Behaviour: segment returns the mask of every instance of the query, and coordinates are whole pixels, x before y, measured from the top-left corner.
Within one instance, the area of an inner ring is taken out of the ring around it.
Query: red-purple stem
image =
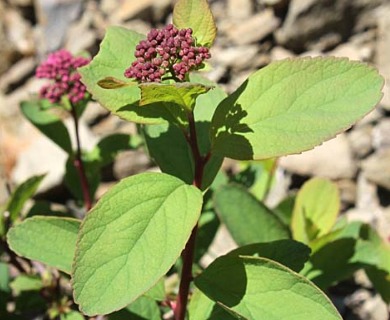
[[[175,320],[184,320],[185,318],[188,300],[190,284],[193,279],[192,270],[192,265],[193,265],[196,237],[198,226],[196,225],[192,231],[191,235],[182,253],[183,266],[182,269],[178,297],[177,295],[176,305],[174,310]],[[202,179],[205,166],[211,155],[202,156],[200,153],[197,140],[195,122],[193,113],[192,112],[188,114],[189,126],[189,132],[186,138],[191,148],[195,164],[193,185],[199,189],[202,187]]]
[[[84,203],[86,210],[88,211],[91,209],[92,205],[89,186],[88,181],[86,176],[84,164],[82,160],[81,149],[80,137],[79,132],[79,121],[75,107],[72,105],[71,114],[73,118],[75,131],[76,141],[76,151],[75,158],[73,163],[79,175],[80,179],[81,187],[83,195]]]

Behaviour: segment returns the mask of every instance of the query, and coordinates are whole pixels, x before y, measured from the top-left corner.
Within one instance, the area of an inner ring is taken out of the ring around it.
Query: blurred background
[[[326,177],[334,181],[341,191],[343,213],[351,220],[362,220],[376,227],[382,238],[390,239],[390,13],[390,0],[209,0],[219,30],[212,52],[211,67],[206,75],[230,93],[239,86],[249,74],[273,61],[298,56],[338,56],[363,61],[376,66],[388,82],[383,89],[384,96],[378,107],[345,133],[311,151],[279,159],[275,183],[267,201],[271,207],[302,185],[311,176]],[[65,153],[41,134],[24,119],[19,109],[19,103],[37,92],[43,82],[34,77],[35,69],[48,53],[64,47],[75,54],[87,51],[93,56],[97,53],[106,28],[111,25],[121,25],[145,34],[153,27],[161,27],[170,21],[174,0],[0,0],[0,203],[4,203],[8,196],[6,184],[15,185],[36,174],[48,172],[38,196],[68,206],[73,206],[62,183],[66,158]],[[83,116],[81,124],[82,145],[87,149],[91,149],[99,137],[115,132],[134,133],[134,126],[108,114],[99,104],[92,102]],[[114,163],[103,171],[104,182],[97,191],[100,195],[117,180],[155,166],[142,151],[126,151],[119,154]],[[368,285],[347,295],[346,304],[362,319],[388,320],[388,308],[380,298],[371,291]],[[225,169],[234,171],[237,164],[227,159]],[[358,274],[356,281],[365,284],[366,279]]]

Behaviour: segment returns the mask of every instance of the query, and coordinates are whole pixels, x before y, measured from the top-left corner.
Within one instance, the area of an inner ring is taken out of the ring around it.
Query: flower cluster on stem
[[[152,29],[148,34],[146,39],[141,41],[136,47],[135,55],[136,59],[124,74],[128,78],[134,78],[140,82],[161,82],[164,76],[170,77],[178,81],[184,81],[188,72],[201,68],[205,59],[210,59],[209,48],[202,46],[196,46],[195,38],[192,35],[192,29],[178,29],[171,24],[161,29]]]
[[[51,82],[41,88],[39,97],[48,99],[51,103],[56,103],[60,102],[63,96],[67,96],[70,102],[74,104],[84,99],[86,94],[86,88],[80,81],[81,76],[76,69],[89,63],[90,59],[82,57],[76,57],[66,50],[59,50],[59,51],[49,54],[48,58],[36,69],[36,78],[46,78],[52,80]]]

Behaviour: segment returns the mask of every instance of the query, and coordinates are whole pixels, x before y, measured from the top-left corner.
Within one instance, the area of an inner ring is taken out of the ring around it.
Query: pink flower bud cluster
[[[195,45],[195,40],[192,35],[192,29],[183,29],[179,30],[171,24],[162,29],[152,29],[148,34],[146,40],[142,40],[136,47],[135,56],[137,58],[125,72],[125,77],[130,78],[134,78],[141,82],[161,82],[162,76],[168,73],[173,77],[183,81],[186,75],[190,71],[198,69],[202,66],[204,60],[210,58],[209,48]]]
[[[66,50],[60,50],[49,55],[46,61],[43,62],[36,70],[36,78],[45,78],[53,80],[52,82],[42,87],[40,91],[40,96],[49,100],[50,102],[55,103],[59,102],[63,96],[67,96],[70,102],[74,104],[84,99],[86,92],[86,88],[80,81],[81,76],[76,70],[76,69],[89,63],[90,59],[82,57],[74,57],[71,53]]]

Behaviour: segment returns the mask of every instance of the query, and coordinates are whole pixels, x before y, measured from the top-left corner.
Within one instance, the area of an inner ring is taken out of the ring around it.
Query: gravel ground
[[[271,194],[270,204],[275,203],[311,176],[320,176],[332,179],[340,187],[343,205],[343,213],[351,220],[363,220],[373,225],[386,240],[390,237],[390,0],[211,0],[210,3],[218,25],[218,38],[212,50],[212,70],[207,73],[209,77],[231,92],[253,71],[265,66],[272,61],[297,56],[340,56],[373,64],[386,79],[383,99],[375,110],[357,123],[353,128],[319,147],[306,153],[280,158],[278,170],[278,183]],[[96,54],[107,25],[120,25],[145,33],[152,27],[158,27],[170,22],[173,0],[95,0],[0,0],[0,178],[16,184],[35,174],[49,172],[42,187],[42,191],[58,190],[64,171],[65,154],[45,138],[23,119],[18,108],[19,102],[37,91],[41,82],[33,77],[35,68],[48,52],[64,47],[74,53],[85,51]],[[358,273],[355,278],[356,287],[340,297],[340,305],[346,305],[350,311],[345,319],[383,320],[388,319],[388,307],[371,289],[364,276]],[[109,115],[96,103],[92,103],[83,118],[81,126],[83,145],[92,147],[99,137],[114,132],[134,133],[134,126]],[[114,177],[119,178],[141,171],[151,166],[148,158],[141,152],[123,152],[113,165]],[[7,195],[3,182],[0,186],[0,203],[5,201]],[[113,182],[109,181],[99,190],[100,194]],[[214,249],[218,252],[225,250],[228,241],[224,239],[225,247]],[[226,233],[221,230],[222,240]]]

